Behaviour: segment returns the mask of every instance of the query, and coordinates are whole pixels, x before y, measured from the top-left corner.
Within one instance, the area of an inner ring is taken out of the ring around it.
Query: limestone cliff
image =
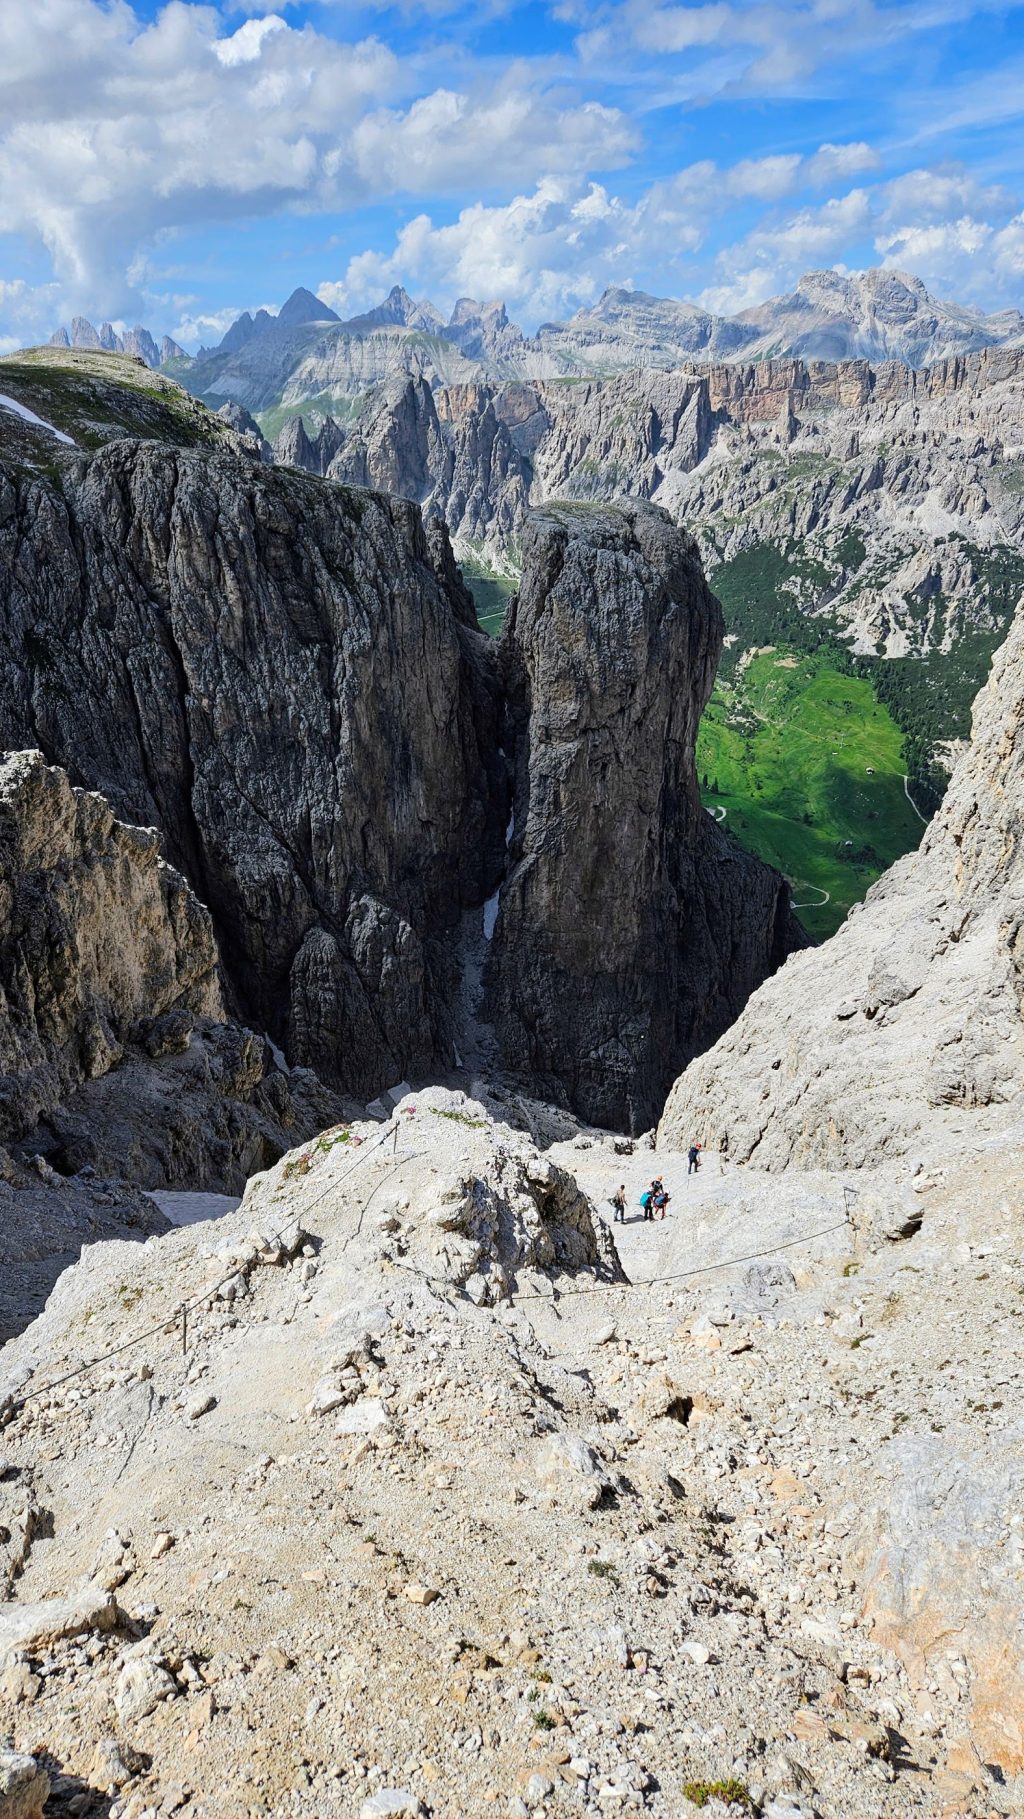
[[[729,842],[701,806],[693,758],[698,722],[713,683],[722,637],[720,605],[707,590],[693,542],[654,507],[552,507],[529,518],[524,535],[524,575],[502,645],[508,688],[507,748],[515,771],[509,876],[502,888],[490,963],[490,989],[505,1063],[594,1123],[642,1129],[656,1117],[674,1069],[726,1027],[752,989],[799,940],[783,879]]]
[[[974,1129],[981,1138],[995,1120],[1020,1115],[1024,1059],[1024,614],[1019,614],[975,707],[973,741],[957,765],[943,806],[918,851],[889,870],[826,948],[795,957],[753,997],[741,1018],[716,1047],[685,1071],[667,1102],[658,1141],[681,1148],[697,1136],[737,1160],[776,1170],[798,1165],[861,1166],[880,1156],[918,1156]]]
[[[179,873],[160,857],[157,830],[123,824],[100,795],[73,788],[65,774],[33,751],[8,754],[0,764],[0,1140],[22,1155],[41,1155],[65,1177],[90,1169],[121,1175],[142,1186],[237,1190],[254,1170],[276,1160],[285,1147],[340,1115],[341,1105],[307,1070],[286,1068],[264,1037],[228,1019],[211,917]]]
[[[62,490],[22,470],[0,471],[0,556],[6,637],[0,663],[0,745],[37,746],[81,783],[102,790],[121,816],[160,828],[166,853],[211,908],[234,1006],[289,1047],[290,1056],[365,1097],[408,1072],[450,1064],[453,1044],[445,1004],[450,978],[443,943],[465,905],[486,896],[500,856],[504,801],[491,746],[486,642],[457,624],[413,506],[263,467],[232,450],[198,452],[122,439],[66,475]]]
[[[959,640],[1002,627],[1024,575],[1020,437],[1024,352],[996,347],[939,361],[920,371],[903,364],[787,359],[629,372],[567,384],[552,379],[429,387],[421,380],[376,390],[362,403],[335,458],[334,473],[403,493],[445,520],[459,550],[485,555],[499,569],[513,564],[527,510],[555,499],[607,500],[624,495],[657,501],[697,537],[707,571],[746,561],[755,588],[761,571],[783,601],[820,616],[859,651],[896,657],[952,648]],[[323,471],[313,445],[291,426],[278,443],[279,460]]]
[[[265,1039],[227,1020],[210,917],[177,872],[160,857],[157,831],[120,823],[102,797],[75,789],[34,751],[9,754],[0,764],[0,1145],[0,1340],[39,1310],[54,1279],[89,1238],[149,1234],[164,1223],[137,1189],[183,1185],[231,1192],[297,1140],[333,1121],[342,1108],[310,1075],[278,1066]]]

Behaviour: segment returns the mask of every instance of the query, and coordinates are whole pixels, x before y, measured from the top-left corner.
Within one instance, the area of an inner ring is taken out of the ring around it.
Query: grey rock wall
[[[0,661],[0,746],[37,746],[82,784],[102,790],[121,817],[160,828],[165,851],[212,910],[233,1008],[289,1046],[290,1055],[364,1098],[407,1073],[451,1064],[449,937],[465,905],[485,896],[499,861],[504,802],[487,733],[495,712],[487,642],[456,621],[414,507],[239,459],[123,441],[102,450],[57,489],[18,472],[0,476],[0,578],[6,635]]]
[[[504,638],[509,718],[506,746],[514,767],[514,806],[509,875],[502,889],[489,968],[489,989],[505,1063],[594,1123],[644,1129],[656,1117],[675,1068],[715,1039],[752,990],[800,939],[782,877],[733,846],[701,807],[693,759],[698,723],[713,683],[722,637],[721,608],[707,588],[694,545],[657,507],[622,505],[614,508],[557,507],[533,514],[524,533],[524,577]]]

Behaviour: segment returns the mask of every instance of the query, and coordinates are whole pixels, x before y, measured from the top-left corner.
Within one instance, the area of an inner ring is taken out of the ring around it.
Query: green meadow
[[[904,793],[902,736],[886,707],[878,703],[869,680],[832,669],[826,655],[807,654],[783,646],[761,651],[717,685],[701,723],[696,756],[703,800],[742,844],[779,869],[790,880],[802,922],[815,939],[830,936],[883,870],[918,844],[925,829]]]

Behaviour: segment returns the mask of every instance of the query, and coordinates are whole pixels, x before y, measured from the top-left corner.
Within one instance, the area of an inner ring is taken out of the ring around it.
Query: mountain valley
[[[1024,1085],[1024,365],[1019,320],[935,305],[916,281],[832,276],[737,322],[626,293],[535,340],[540,357],[608,360],[602,372],[530,373],[503,310],[461,304],[448,322],[402,294],[353,324],[334,321],[307,291],[196,364],[110,330],[0,359],[0,1685],[0,1819],[685,1819],[1011,1819],[1024,1797],[1024,1434],[1019,1411]],[[294,402],[190,389],[198,367],[278,388],[317,383],[327,361],[335,388]],[[224,1215],[170,1228],[166,1194],[217,1194]],[[637,371],[638,335],[664,351]]]

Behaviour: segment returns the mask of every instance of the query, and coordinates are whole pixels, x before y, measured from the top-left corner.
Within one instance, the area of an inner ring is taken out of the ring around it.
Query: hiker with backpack
[[[640,1204],[644,1220],[653,1222],[654,1216],[654,1197],[659,1183],[655,1180],[640,1196]]]
[[[698,1172],[700,1167],[700,1153],[703,1146],[699,1143],[695,1143],[690,1146],[688,1153],[688,1176],[693,1173]]]
[[[653,1209],[663,1221],[665,1217],[670,1196],[664,1185],[662,1177],[657,1177],[653,1199]]]
[[[625,1223],[626,1195],[625,1184],[621,1184],[611,1199],[610,1203],[613,1209],[613,1220],[617,1223]]]

